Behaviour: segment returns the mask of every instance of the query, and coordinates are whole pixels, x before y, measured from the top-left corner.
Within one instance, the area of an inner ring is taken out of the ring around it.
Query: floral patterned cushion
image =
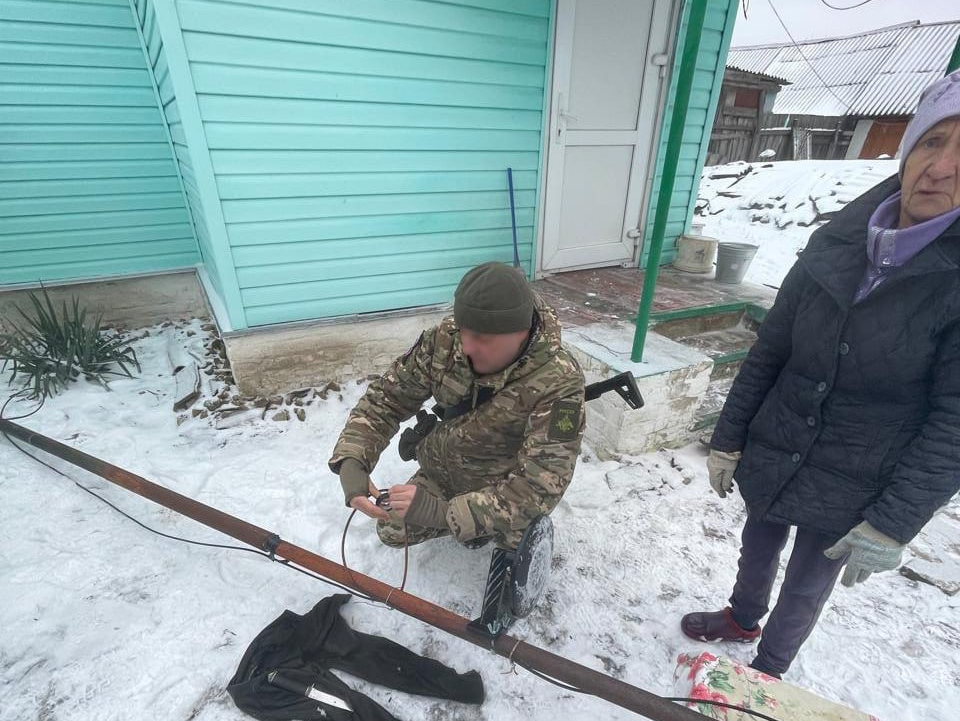
[[[776,679],[732,660],[707,653],[696,655],[680,654],[675,674],[677,696],[701,700],[688,702],[687,706],[710,718],[725,721],[756,721],[757,717],[710,702],[733,705],[764,713],[780,721],[880,721],[875,717],[823,699],[808,691]]]

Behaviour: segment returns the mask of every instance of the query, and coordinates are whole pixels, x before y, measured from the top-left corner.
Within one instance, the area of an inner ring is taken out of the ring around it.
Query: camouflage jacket
[[[537,516],[552,512],[573,476],[585,423],[583,373],[574,358],[561,346],[560,324],[554,311],[537,298],[539,326],[521,357],[499,373],[476,376],[462,350],[459,331],[452,316],[423,333],[413,348],[396,360],[383,376],[372,383],[350,415],[329,462],[335,473],[345,458],[355,458],[371,471],[403,421],[411,418],[431,396],[444,408],[476,396],[482,386],[490,387],[495,394],[488,401],[458,417],[439,424],[416,449],[422,473],[444,490],[449,506],[446,523],[461,543],[480,536],[516,536]]]

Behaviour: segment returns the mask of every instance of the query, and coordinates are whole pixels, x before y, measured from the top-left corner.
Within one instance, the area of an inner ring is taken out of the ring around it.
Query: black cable
[[[771,0],[766,0],[774,14],[800,56],[806,63],[815,76],[819,79],[825,90],[826,90],[844,106],[845,110],[850,110],[850,104],[838,96],[827,83],[800,48],[799,44],[794,38]]]
[[[557,680],[543,673],[538,670],[517,661],[512,662],[536,676],[562,689],[586,695],[596,695],[579,688]]]
[[[664,700],[668,701],[714,705],[738,711],[768,721],[780,721],[780,720],[757,711],[736,705],[718,701],[696,698],[674,697],[660,697]],[[586,695],[596,695],[582,689],[559,681],[518,661],[512,661],[534,675],[562,689]]]
[[[734,710],[751,715],[766,721],[780,721],[780,720],[760,712],[749,709],[739,706],[722,702],[704,699],[694,698],[670,697],[663,697],[665,700],[679,702],[691,702],[699,704],[705,704],[717,706]]]
[[[838,7],[830,4],[825,0],[820,0],[823,5],[834,10],[842,11],[854,9],[869,4],[873,0],[863,0],[856,4],[850,6],[842,7]]]
[[[24,449],[4,431],[2,434],[17,450],[75,484],[79,488],[90,494],[129,520],[148,531],[162,537],[188,544],[206,547],[247,552],[262,556],[314,579],[335,587],[357,598],[376,603],[376,599],[312,572],[295,565],[287,559],[281,559],[269,553],[253,548],[227,544],[221,544],[190,539],[163,532],[149,526],[133,516],[127,513],[111,502],[91,489],[85,486],[57,468]],[[3,410],[14,396],[11,396],[0,410],[0,419],[7,420],[15,420],[11,418],[4,418],[2,414]],[[37,409],[26,415],[16,417],[23,418],[37,412],[43,406],[42,401]]]
[[[376,599],[356,591],[329,579],[295,565],[288,559],[277,558],[273,554],[247,547],[199,541],[162,532],[152,528],[121,509],[108,500],[20,446],[5,432],[1,434],[16,448],[27,456],[70,481],[120,514],[150,532],[165,538],[193,545],[247,552],[264,557],[305,575],[309,577],[340,589],[353,596],[377,604]],[[772,717],[738,706],[716,701],[701,699],[669,697],[661,697],[668,701],[701,703],[719,706],[739,711],[769,721],[780,721]],[[562,682],[518,661],[511,661],[541,679],[565,690],[588,695],[595,695],[582,689]],[[343,555],[347,531],[356,509],[354,509],[346,523],[341,541],[341,552]],[[0,409],[0,420],[14,420],[15,418],[3,418],[3,412],[17,394],[11,395]],[[16,418],[24,418],[38,412],[43,405],[43,398],[37,408],[25,415]],[[352,570],[347,566],[345,556],[342,563],[352,576]],[[401,591],[406,580],[406,558],[402,586]]]
[[[0,409],[0,419],[12,421],[21,420],[29,417],[35,414],[41,410],[45,401],[45,396],[41,396],[36,408],[25,414],[8,418],[4,415],[7,407],[10,403],[19,398],[29,399],[28,389],[24,388],[19,391],[15,392],[9,396]]]

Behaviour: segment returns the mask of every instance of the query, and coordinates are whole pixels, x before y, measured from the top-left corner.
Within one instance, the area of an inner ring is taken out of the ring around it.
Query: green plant
[[[125,337],[101,328],[102,313],[89,322],[86,310],[80,308],[79,300],[74,296],[70,308],[64,300],[59,314],[44,287],[41,298],[32,292],[29,296],[32,314],[15,306],[23,322],[19,324],[8,321],[9,332],[0,333],[0,371],[6,370],[9,363],[12,373],[10,382],[20,377],[30,399],[45,398],[56,394],[81,376],[106,386],[108,376],[132,376],[131,367],[141,370],[136,354]]]

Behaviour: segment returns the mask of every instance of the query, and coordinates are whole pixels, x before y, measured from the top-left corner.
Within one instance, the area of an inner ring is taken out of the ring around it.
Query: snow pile
[[[245,719],[223,691],[249,641],[287,607],[301,614],[334,589],[249,553],[187,545],[149,533],[0,439],[0,629],[0,720],[127,721],[131,719],[238,721]],[[587,448],[565,497],[552,516],[556,532],[553,568],[542,603],[511,632],[527,641],[662,695],[672,695],[677,655],[720,649],[683,638],[678,619],[688,611],[723,607],[734,580],[743,507],[737,496],[723,501],[709,492],[702,448],[690,448],[599,462]],[[77,384],[23,424],[241,518],[335,560],[347,514],[337,480],[325,464],[348,412],[365,388],[365,379],[340,379],[341,391],[311,396],[305,419],[273,420],[252,412],[234,426],[218,429],[211,418],[179,417],[171,410],[176,387],[167,362],[168,329],[155,328],[134,343],[144,369],[138,378],[114,380],[109,391],[88,383]],[[883,573],[853,590],[838,587],[788,679],[825,697],[875,714],[884,721],[951,719],[959,706],[960,598],[894,573]],[[488,696],[480,708],[415,697],[345,678],[404,720],[553,721],[558,718],[636,719],[635,715],[596,699],[564,691],[510,667],[509,661],[380,606],[353,599],[344,613],[354,628],[386,636],[461,671],[480,670]],[[448,538],[411,548],[407,590],[471,619],[479,613],[491,548],[468,551]],[[63,462],[45,459],[146,524],[169,534],[218,543],[231,540]],[[346,555],[351,566],[394,585],[401,577],[403,552],[380,545],[370,520],[359,516],[351,526]],[[381,487],[407,480],[416,466],[400,461],[392,444],[372,475]],[[211,339],[197,321],[174,330],[187,349],[201,357]],[[751,660],[753,647],[736,645],[721,650],[741,662]],[[960,543],[960,532],[952,525],[952,544]]]
[[[760,248],[746,275],[745,281],[778,287],[812,232],[848,203],[898,170],[898,160],[808,160],[761,163],[737,162],[705,168],[701,178],[693,223],[704,223],[703,234],[723,241],[752,243]]]

